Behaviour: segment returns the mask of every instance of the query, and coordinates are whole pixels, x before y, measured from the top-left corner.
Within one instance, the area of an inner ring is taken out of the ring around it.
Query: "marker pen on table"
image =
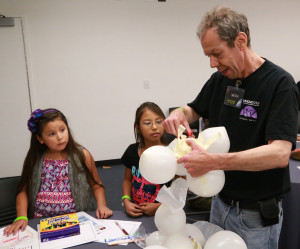
[[[116,220],[115,223],[118,227],[125,235],[129,235],[129,233],[122,227],[121,226]]]
[[[135,239],[140,236],[140,233],[136,233],[132,235],[125,235],[120,237],[114,238],[107,238],[103,241],[106,243],[116,241],[122,240]]]

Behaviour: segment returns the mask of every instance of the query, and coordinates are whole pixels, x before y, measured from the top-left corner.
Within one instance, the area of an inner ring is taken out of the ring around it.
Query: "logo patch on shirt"
[[[246,106],[241,110],[240,114],[240,118],[244,120],[252,121],[256,121],[257,119],[257,112],[254,107],[250,106]]]
[[[247,121],[254,122],[258,119],[257,107],[261,106],[260,105],[260,102],[258,101],[243,99],[243,107],[240,113],[240,119]]]

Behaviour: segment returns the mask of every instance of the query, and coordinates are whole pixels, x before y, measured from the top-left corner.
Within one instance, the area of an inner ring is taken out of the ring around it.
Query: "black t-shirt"
[[[122,156],[121,159],[122,162],[126,167],[131,169],[133,165],[134,166],[138,169],[139,167],[139,159],[140,159],[138,154],[139,144],[140,143],[135,143],[128,146],[128,147]]]
[[[237,152],[268,144],[268,140],[286,140],[291,142],[295,149],[297,130],[297,120],[298,98],[296,85],[292,76],[281,68],[266,59],[262,66],[246,78],[242,80],[241,88],[245,89],[243,100],[240,108],[229,106],[224,104],[224,100],[227,86],[235,86],[236,80],[229,79],[218,72],[214,73],[204,86],[201,91],[193,102],[188,104],[192,108],[202,117],[209,119],[210,127],[225,126],[230,140],[230,152]],[[290,189],[289,169],[286,167],[256,172],[242,171],[225,171],[226,178],[224,187],[221,193],[225,196],[235,200],[245,200],[256,201],[276,196],[280,196]]]

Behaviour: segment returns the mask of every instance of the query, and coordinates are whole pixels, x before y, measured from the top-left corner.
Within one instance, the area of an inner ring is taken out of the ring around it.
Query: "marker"
[[[127,239],[125,240],[118,240],[111,242],[106,243],[109,245],[109,246],[121,244],[125,244],[130,243],[135,241],[131,239]]]
[[[121,244],[130,243],[138,241],[143,241],[146,239],[142,238],[144,239],[137,239],[135,240],[133,239],[119,240],[107,243],[109,246]]]
[[[129,235],[129,233],[123,228],[121,226],[116,220],[115,223],[118,227],[125,235]]]
[[[106,242],[106,243],[115,241],[120,240],[124,240],[131,239],[131,236],[129,235],[124,236],[115,238],[110,238],[112,239],[107,238],[103,241]]]
[[[107,238],[103,241],[106,243],[115,241],[124,240],[133,239],[137,238],[140,234],[141,233],[136,233],[132,235],[127,235],[115,238]]]

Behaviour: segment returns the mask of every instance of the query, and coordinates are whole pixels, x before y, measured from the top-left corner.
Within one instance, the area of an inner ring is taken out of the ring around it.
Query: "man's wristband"
[[[125,194],[122,198],[122,202],[124,199],[129,199],[131,202],[131,200],[130,196],[126,195]]]
[[[14,222],[19,220],[24,219],[28,221],[28,218],[24,216],[21,216],[17,217],[14,221]]]
[[[180,108],[176,108],[182,110],[184,113],[184,108],[182,107],[178,107]]]

